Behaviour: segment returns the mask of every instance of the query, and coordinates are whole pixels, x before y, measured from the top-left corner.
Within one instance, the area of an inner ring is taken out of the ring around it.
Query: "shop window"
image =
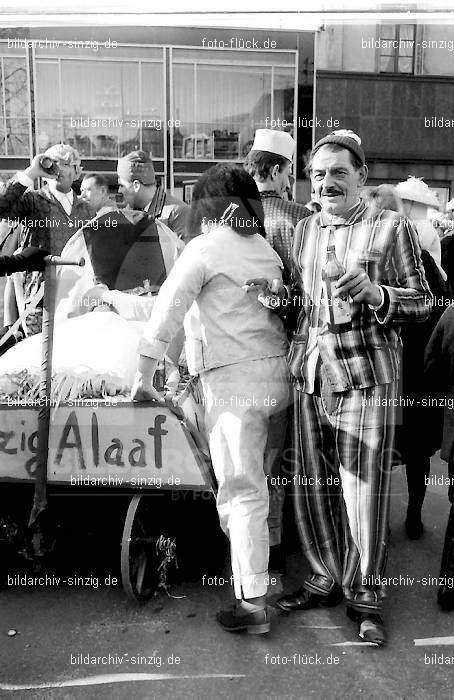
[[[49,58],[39,57],[36,62],[37,102],[37,140],[41,150],[56,142],[63,140],[77,148],[83,158],[106,159],[115,159],[133,150],[141,149],[152,153],[153,158],[164,158],[164,110],[165,106],[164,93],[163,60],[108,60],[104,58],[80,60],[72,58]],[[162,51],[150,49],[148,53],[162,56]]]
[[[185,52],[185,63],[182,55],[173,62],[173,115],[175,122],[173,137],[173,154],[175,159],[192,160],[226,160],[239,161],[244,159],[252,145],[256,129],[274,126],[273,119],[286,120],[288,130],[293,130],[295,67],[284,65],[284,59],[288,62],[294,60],[293,56],[280,55],[276,65],[254,65],[265,59],[258,55],[248,54],[234,55],[228,66],[225,62],[225,52],[209,52],[209,57],[202,52]]]

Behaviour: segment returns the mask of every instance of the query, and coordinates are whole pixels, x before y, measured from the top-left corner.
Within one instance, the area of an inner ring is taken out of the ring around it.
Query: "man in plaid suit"
[[[423,270],[417,234],[411,222],[388,209],[372,214],[360,197],[360,190],[368,176],[360,138],[351,131],[342,130],[322,138],[314,147],[309,165],[312,184],[322,209],[299,223],[296,229],[293,251],[294,277],[297,299],[302,308],[289,353],[289,364],[295,390],[293,493],[298,531],[310,571],[299,590],[280,599],[277,605],[286,612],[339,604],[346,597],[348,616],[359,624],[359,637],[380,646],[385,643],[386,637],[382,618],[383,576],[386,563],[390,488],[396,397],[400,347],[399,324],[408,321],[424,321],[429,314],[432,298]],[[346,271],[337,282],[335,296],[351,299],[352,327],[332,332],[328,325],[328,304],[322,292],[322,275],[329,245],[335,247],[336,256]]]

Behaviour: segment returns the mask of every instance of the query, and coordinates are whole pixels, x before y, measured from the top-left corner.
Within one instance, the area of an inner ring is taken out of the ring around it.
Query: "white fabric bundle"
[[[55,324],[52,364],[52,401],[58,402],[77,398],[102,397],[129,393],[137,366],[138,357],[137,350],[138,343],[143,331],[144,323],[125,320],[115,313],[105,311],[88,313],[82,316]],[[0,394],[30,399],[37,398],[40,372],[42,334],[38,334],[24,340],[6,352],[0,359]]]

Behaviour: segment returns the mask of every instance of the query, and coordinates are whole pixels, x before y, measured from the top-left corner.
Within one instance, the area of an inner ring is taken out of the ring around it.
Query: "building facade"
[[[98,27],[94,30],[71,28],[1,30],[0,39],[1,81],[0,104],[0,175],[5,178],[28,165],[33,154],[61,141],[74,145],[82,155],[84,171],[104,171],[114,182],[117,158],[138,148],[151,152],[156,171],[164,180],[167,188],[182,196],[184,184],[192,182],[212,164],[223,161],[242,162],[252,144],[255,130],[280,123],[297,138],[296,120],[300,93],[300,109],[306,109],[308,119],[313,109],[312,89],[314,33],[308,33],[136,27],[130,28]],[[307,150],[311,145],[311,133],[301,133],[303,147]]]
[[[369,184],[394,183],[406,179],[408,175],[423,177],[429,186],[437,191],[442,205],[454,195],[454,37],[452,25],[424,25],[383,23],[374,25],[344,25],[328,26],[316,34],[316,113],[320,120],[336,117],[344,127],[351,128],[361,135],[369,166]],[[316,127],[316,139],[326,133],[326,129]]]
[[[0,29],[0,177],[4,179],[28,165],[32,156],[60,140],[74,145],[82,155],[84,171],[105,172],[115,186],[116,159],[135,148],[151,151],[156,171],[176,196],[190,195],[191,185],[206,168],[220,161],[242,162],[251,145],[256,128],[273,127],[290,131],[297,141],[295,199],[304,202],[310,198],[310,185],[303,171],[313,142],[335,128],[351,128],[361,135],[370,168],[369,185],[404,180],[409,174],[422,177],[439,195],[442,204],[454,196],[454,53],[452,25],[379,24],[373,25],[336,24],[313,31],[278,31],[166,27],[26,28]]]

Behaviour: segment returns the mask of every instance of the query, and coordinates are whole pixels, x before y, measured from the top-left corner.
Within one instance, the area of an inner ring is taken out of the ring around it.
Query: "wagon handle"
[[[83,257],[78,260],[73,260],[61,257],[61,256],[48,255],[44,257],[44,262],[48,265],[58,266],[63,265],[77,266],[81,267],[85,266],[85,260]]]
[[[56,284],[56,268],[61,265],[84,266],[85,262],[83,258],[76,260],[67,259],[59,256],[48,255],[44,258],[46,265],[45,269],[42,332],[42,351],[39,393],[40,403],[38,418],[38,431],[37,458],[35,474],[35,481],[34,500],[29,522],[29,527],[35,524],[38,528],[38,537],[34,538],[35,554],[41,555],[45,553],[43,538],[37,522],[38,517],[45,512],[47,501],[46,490],[47,482],[47,471],[51,399],[52,358]]]

